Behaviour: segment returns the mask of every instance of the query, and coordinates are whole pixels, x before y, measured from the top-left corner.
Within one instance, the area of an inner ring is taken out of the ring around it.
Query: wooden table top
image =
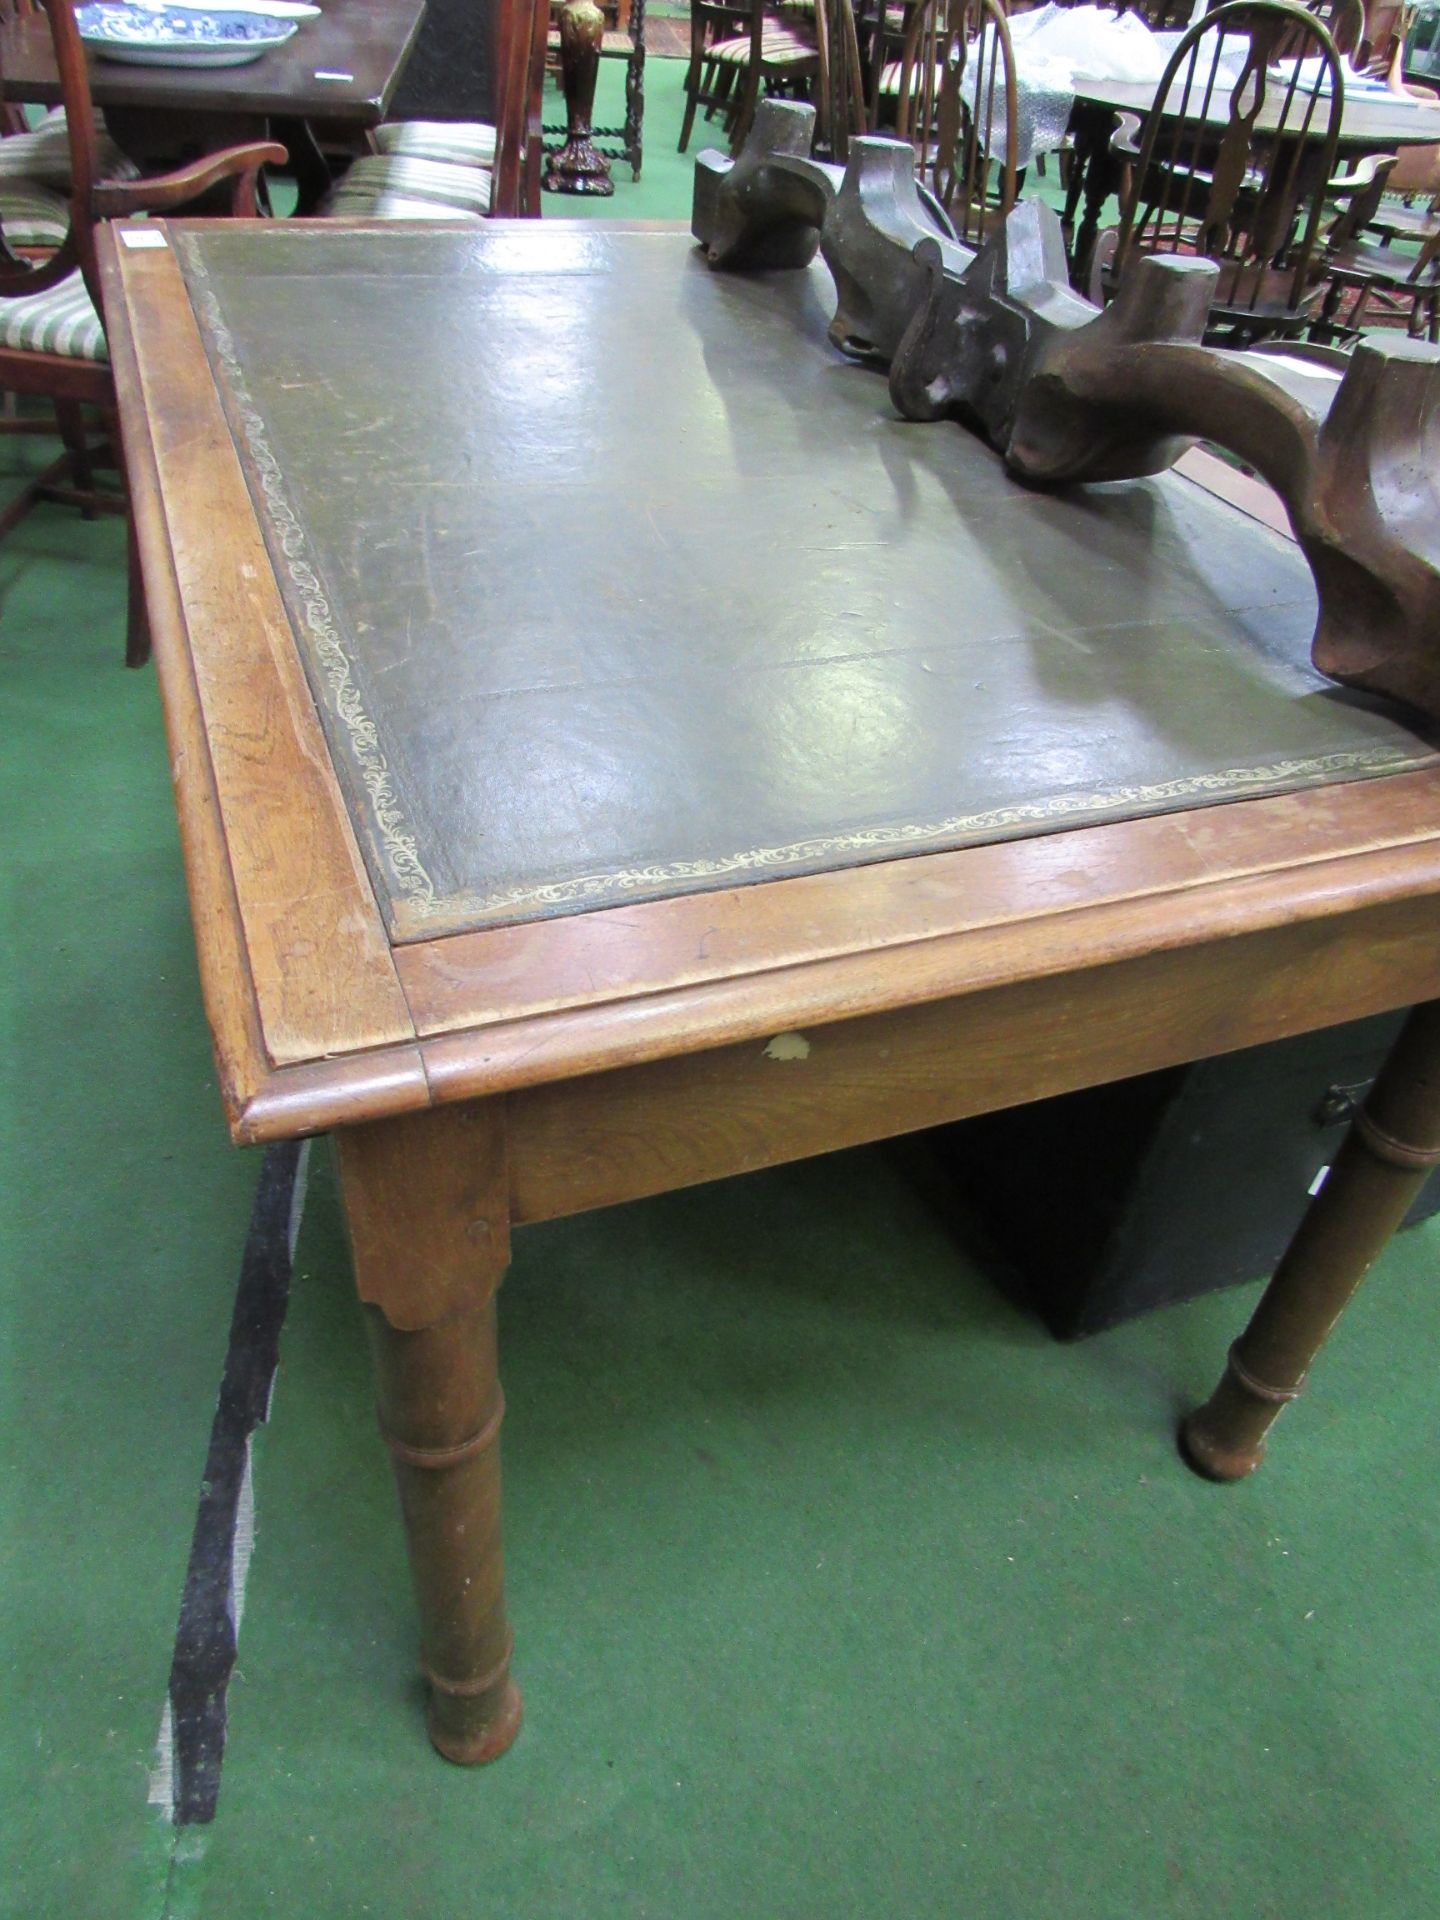
[[[1343,105],[1338,144],[1344,149],[1383,153],[1399,147],[1440,142],[1440,101],[1412,100],[1368,94],[1346,96]],[[1157,89],[1152,83],[1131,83],[1076,75],[1075,84],[1076,101],[1145,117],[1154,105]],[[1254,122],[1258,133],[1275,133],[1285,101],[1283,89],[1271,88]],[[1224,128],[1230,117],[1230,93],[1217,90],[1211,98],[1204,124]],[[1311,125],[1305,129],[1307,139],[1323,141],[1328,128],[1329,103],[1323,99],[1316,105]],[[1298,95],[1290,110],[1290,132],[1300,131],[1293,123],[1304,116],[1305,101]],[[1180,104],[1181,82],[1177,81],[1176,106]],[[1197,121],[1202,117],[1192,111],[1187,117]]]
[[[418,33],[426,0],[323,0],[320,17],[302,22],[299,31],[285,44],[240,67],[201,69],[126,64],[90,54],[88,62],[92,94],[97,105],[185,112],[287,117],[375,125],[385,117]],[[0,28],[0,98],[49,105],[60,103],[61,93],[45,17],[39,11],[14,18]]]
[[[683,234],[545,222],[458,229],[176,223],[166,250],[106,242],[107,307],[207,998],[236,1137],[272,1137],[940,998],[1032,974],[1405,901],[1440,901],[1440,767],[1400,717],[1319,682],[1306,663],[1314,591],[1291,543],[1181,477],[1048,497],[1023,491],[963,429],[901,424],[876,377],[825,350],[822,276],[713,276]],[[1351,981],[1341,1011],[1371,1011]]]

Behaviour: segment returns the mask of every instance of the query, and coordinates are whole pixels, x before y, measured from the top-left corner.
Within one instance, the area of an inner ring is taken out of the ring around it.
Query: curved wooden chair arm
[[[96,219],[168,211],[187,204],[227,178],[236,178],[236,212],[255,213],[255,180],[261,165],[284,165],[289,157],[284,146],[274,142],[257,142],[212,154],[171,172],[131,182],[96,183],[91,192],[91,210]]]
[[[1139,157],[1142,128],[1142,119],[1140,115],[1127,111],[1120,111],[1117,116],[1117,123],[1110,137],[1110,148],[1112,152],[1133,161]]]
[[[1348,170],[1333,175],[1327,184],[1330,191],[1352,193],[1372,185],[1382,168],[1387,175],[1394,166],[1397,158],[1394,154],[1364,156]]]
[[[0,297],[7,298],[37,294],[59,284],[74,272],[81,260],[72,229],[59,248],[37,259],[27,254],[13,254],[7,247],[0,259]]]

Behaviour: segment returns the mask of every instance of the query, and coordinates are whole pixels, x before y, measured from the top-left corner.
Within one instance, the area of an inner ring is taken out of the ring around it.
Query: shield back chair
[[[496,122],[403,121],[384,124],[374,132],[375,152],[357,159],[335,185],[324,207],[328,218],[477,220],[486,217],[539,217],[543,157],[542,102],[549,18],[548,0],[500,0],[495,19]]]
[[[1207,338],[1237,346],[1277,335],[1297,336],[1314,320],[1324,295],[1322,224],[1332,187],[1344,98],[1342,63],[1324,23],[1291,0],[1228,0],[1186,31],[1169,62],[1137,141],[1134,120],[1116,136],[1115,149],[1132,162],[1122,192],[1120,224],[1096,242],[1091,271],[1091,295],[1098,303],[1112,296],[1133,257],[1146,253],[1203,255],[1215,259],[1221,270]],[[1286,68],[1269,70],[1282,57]]]
[[[915,146],[917,177],[943,205],[960,240],[977,247],[997,221],[1003,221],[1015,203],[1018,106],[1014,59],[1007,19],[1000,0],[924,0],[911,17],[894,86],[897,134]]]
[[[121,462],[114,387],[108,359],[95,242],[96,227],[104,219],[180,209],[231,180],[234,211],[254,214],[259,167],[286,161],[285,148],[267,143],[229,149],[162,176],[118,181],[104,179],[83,47],[76,28],[71,0],[44,0],[64,105],[70,181],[68,197],[50,196],[50,227],[39,244],[27,245],[8,220],[0,230],[0,390],[53,403],[65,449],[61,457],[8,504],[0,518],[0,533],[7,531],[41,498],[77,505],[87,514],[127,510],[125,493],[99,489],[94,469],[105,461]],[[149,650],[132,521],[126,663],[143,665]],[[106,441],[92,446],[84,419],[87,407],[99,416]],[[44,210],[43,189],[33,189],[30,204]]]

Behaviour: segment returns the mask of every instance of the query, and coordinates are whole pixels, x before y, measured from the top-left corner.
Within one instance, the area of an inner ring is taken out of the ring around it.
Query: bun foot
[[[520,1730],[524,1713],[520,1690],[515,1682],[507,1678],[496,1693],[479,1696],[445,1691],[432,1685],[426,1725],[432,1745],[446,1759],[460,1766],[480,1766],[498,1759],[512,1746]]]

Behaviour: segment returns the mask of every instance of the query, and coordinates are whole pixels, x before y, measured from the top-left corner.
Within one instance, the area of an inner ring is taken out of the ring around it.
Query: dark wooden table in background
[[[377,126],[386,116],[422,22],[426,0],[325,0],[319,17],[301,22],[298,31],[286,44],[243,66],[209,69],[128,64],[89,55],[91,92],[118,144],[144,168],[155,171],[228,146],[274,137],[286,145],[300,185],[302,211],[314,208],[330,179],[310,130],[352,132]],[[35,13],[11,18],[0,30],[0,99],[49,106],[61,103],[60,86],[44,16]]]
[[[1231,1050],[1440,996],[1440,765],[1431,746],[1379,706],[1323,685],[1307,664],[1314,590],[1294,545],[1185,476],[1048,496],[1020,489],[963,429],[896,420],[880,379],[825,349],[830,292],[822,269],[775,278],[711,275],[684,234],[546,221],[453,231],[277,222],[163,226],[171,247],[128,250],[123,229],[106,234],[107,307],[203,985],[228,1123],[240,1143],[332,1130],[420,1605],[434,1744],[456,1761],[501,1753],[520,1724],[502,1592],[495,1297],[513,1228]],[[1376,1218],[1343,1155],[1319,1201],[1353,1279]],[[1336,1304],[1302,1272],[1286,1297],[1314,1333]]]
[[[1157,86],[1089,78],[1077,75],[1073,118],[1074,162],[1082,174],[1083,215],[1071,250],[1080,286],[1106,200],[1118,190],[1123,163],[1110,152],[1110,140],[1121,114],[1134,115],[1142,124],[1154,105]],[[1402,147],[1440,142],[1440,103],[1406,102],[1368,93],[1347,95],[1343,106],[1337,153],[1342,163],[1351,164],[1363,156],[1397,151]],[[1272,133],[1279,124],[1284,95],[1277,91],[1268,95],[1255,121],[1257,134]],[[1231,94],[1216,91],[1211,97],[1203,123],[1223,133],[1231,110]],[[1314,115],[1314,124],[1301,135],[1318,156],[1327,130],[1328,106]],[[1302,112],[1302,101],[1292,108],[1292,120]]]

